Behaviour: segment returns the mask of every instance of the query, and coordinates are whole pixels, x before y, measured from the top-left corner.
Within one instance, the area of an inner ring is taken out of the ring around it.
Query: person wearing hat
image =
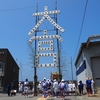
[[[48,85],[48,92],[49,96],[51,96],[52,90],[52,85],[51,80],[48,79],[47,81]]]
[[[59,85],[58,82],[55,78],[53,84],[53,89],[55,97],[56,99],[58,96]]]
[[[86,81],[86,87],[88,96],[91,96],[92,92],[91,85],[91,79],[88,77]]]
[[[92,94],[94,94],[94,82],[92,78],[91,79],[91,86]]]
[[[28,97],[28,87],[29,83],[27,78],[24,83],[24,94],[25,98]]]
[[[69,95],[72,95],[72,90],[73,86],[71,81],[69,81],[68,86]]]
[[[44,99],[46,99],[46,98],[48,95],[48,84],[46,79],[45,76],[41,84],[42,86]]]
[[[48,84],[48,89],[52,88],[51,87],[51,82],[48,78],[47,82]]]
[[[75,95],[76,87],[74,82],[72,82],[72,94]]]
[[[66,85],[64,81],[64,79],[62,79],[59,85],[59,87],[61,95],[61,99],[64,100],[65,98],[64,94],[66,89]]]
[[[78,86],[79,91],[80,95],[83,95],[83,91],[84,85],[80,79]]]
[[[19,94],[23,92],[23,85],[20,81],[19,84]]]
[[[41,81],[39,81],[39,83],[37,87],[38,89],[38,91],[41,95],[42,91],[42,88]]]

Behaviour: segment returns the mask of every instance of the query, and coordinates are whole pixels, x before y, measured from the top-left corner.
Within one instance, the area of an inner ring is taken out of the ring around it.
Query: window
[[[0,78],[0,85],[1,87],[1,82],[2,80],[0,76]]]
[[[0,62],[0,72],[3,72],[3,62]]]
[[[14,71],[15,73],[15,69],[14,67]]]

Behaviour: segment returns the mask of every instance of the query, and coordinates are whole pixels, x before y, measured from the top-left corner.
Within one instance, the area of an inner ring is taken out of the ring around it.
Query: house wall
[[[84,69],[85,68],[82,69],[83,66],[84,68],[83,64],[85,59],[84,56],[84,52],[82,51],[79,57],[78,61],[76,65],[76,71],[77,79],[77,83],[79,83],[80,79],[85,85],[86,81],[86,73],[87,69],[86,68]],[[78,72],[78,73],[77,74],[77,72]]]
[[[86,73],[85,75],[86,71],[85,73],[86,70],[85,70],[81,73],[79,73],[81,74],[77,76],[77,81],[79,84],[80,79],[83,83],[84,84],[86,84]]]

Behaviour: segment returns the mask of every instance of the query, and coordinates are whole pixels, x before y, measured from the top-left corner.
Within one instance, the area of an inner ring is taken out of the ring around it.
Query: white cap
[[[65,79],[60,80],[63,82],[64,80]]]
[[[57,79],[54,79],[54,83],[56,80]]]
[[[46,80],[45,76],[43,79],[44,80]]]

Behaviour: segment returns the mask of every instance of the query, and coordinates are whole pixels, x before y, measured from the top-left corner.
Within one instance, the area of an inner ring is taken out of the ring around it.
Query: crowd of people
[[[44,96],[45,99],[47,96],[51,96],[51,95],[55,97],[56,99],[59,95],[60,96],[62,100],[64,99],[66,94],[69,95],[75,95],[76,87],[75,83],[74,83],[70,81],[67,83],[66,80],[65,82],[63,78],[61,81],[62,82],[59,82],[55,79],[51,81],[51,80],[44,78],[43,79],[43,80],[39,82],[38,87],[37,85],[38,91],[38,93]]]
[[[68,82],[64,81],[64,79],[61,80],[61,82],[57,82],[59,81],[55,79],[53,80],[47,79],[44,77],[42,81],[39,81],[39,84],[37,86],[37,90],[38,94],[43,95],[44,96],[44,100],[47,96],[54,96],[56,99],[59,95],[60,96],[62,100],[65,98],[65,95],[75,95],[76,87],[75,83],[70,81]],[[28,86],[29,88],[28,84],[29,86],[28,79],[26,79],[26,80],[23,85],[20,81],[19,86],[19,93],[23,93],[26,99],[27,96],[28,98]],[[33,87],[33,92],[34,90],[34,85]]]
[[[37,93],[41,95],[43,95],[44,99],[48,96],[54,96],[55,98],[60,97],[61,97],[62,100],[64,100],[66,94],[67,95],[75,95],[76,91],[76,89],[78,89],[81,96],[82,94],[83,96],[83,90],[86,88],[88,96],[91,96],[91,94],[94,94],[94,85],[93,87],[94,81],[92,79],[88,78],[87,77],[86,82],[85,86],[81,80],[80,80],[77,86],[74,82],[71,81],[67,82],[63,80],[65,79],[62,79],[59,83],[59,81],[55,79],[54,80],[46,79],[45,76],[41,82],[40,80],[37,86]],[[19,93],[23,93],[24,92],[25,99],[27,96],[28,98],[29,83],[27,78],[24,83],[23,85],[20,81],[19,86]],[[33,94],[34,92],[34,85],[33,87]]]

